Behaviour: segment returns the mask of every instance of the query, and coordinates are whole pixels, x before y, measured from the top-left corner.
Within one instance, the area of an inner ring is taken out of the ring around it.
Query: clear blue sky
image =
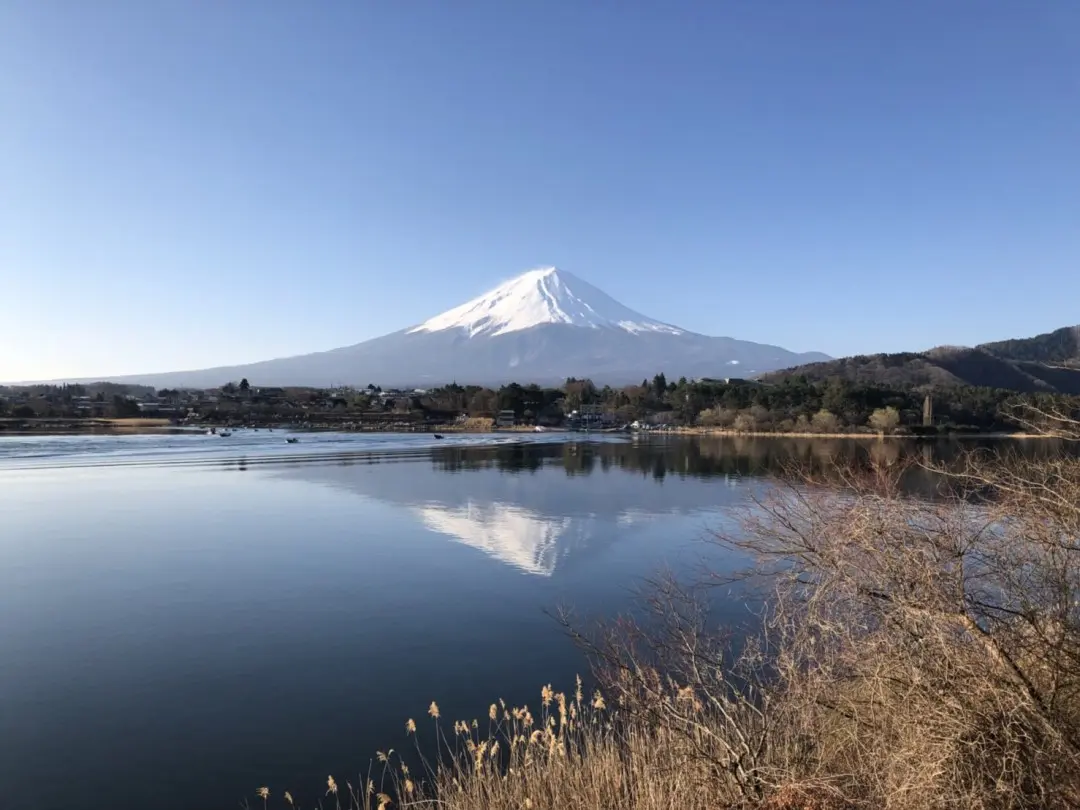
[[[690,329],[839,355],[1026,336],[1080,321],[1080,3],[970,0],[895,2],[631,2],[624,0],[217,2],[6,0],[0,14],[0,379],[33,379],[205,367],[337,347],[417,323],[533,266],[554,264],[585,278],[637,310]]]

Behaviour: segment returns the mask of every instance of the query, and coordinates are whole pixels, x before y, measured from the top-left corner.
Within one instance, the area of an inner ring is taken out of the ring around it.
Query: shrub
[[[896,408],[890,407],[875,409],[869,418],[868,423],[872,428],[882,433],[887,433],[891,432],[897,428],[900,422],[900,415]]]
[[[840,421],[833,413],[825,409],[821,409],[812,417],[811,424],[814,431],[820,433],[835,433],[839,431],[840,427]]]

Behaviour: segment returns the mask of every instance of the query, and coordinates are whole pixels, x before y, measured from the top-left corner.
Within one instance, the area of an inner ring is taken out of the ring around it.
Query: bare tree
[[[747,514],[744,533],[719,539],[727,546],[756,556],[755,574],[771,582],[776,594],[771,626],[777,644],[775,698],[814,736],[813,766],[783,761],[790,778],[826,774],[839,779],[846,798],[893,807],[1066,807],[1080,801],[1080,530],[1080,460],[1061,455],[1040,461],[970,459],[960,473],[941,474],[942,490],[933,501],[903,496],[900,483],[910,466],[839,471],[840,483],[805,477],[774,489]]]

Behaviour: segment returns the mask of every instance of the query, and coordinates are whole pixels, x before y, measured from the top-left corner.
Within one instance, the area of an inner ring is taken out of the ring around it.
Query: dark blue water
[[[702,563],[731,564],[703,540],[713,528],[730,526],[732,512],[777,464],[793,457],[831,457],[843,444],[715,440],[568,442],[566,436],[454,438],[306,435],[294,446],[264,432],[224,440],[193,436],[0,438],[0,794],[6,807],[233,808],[262,784],[312,805],[330,773],[357,781],[377,749],[405,746],[404,723],[437,699],[449,721],[482,716],[494,698],[533,702],[544,682],[567,685],[586,665],[549,613],[568,607],[584,622],[628,609],[644,578],[665,567],[686,575]],[[731,621],[751,620],[747,608],[734,599],[722,607]]]

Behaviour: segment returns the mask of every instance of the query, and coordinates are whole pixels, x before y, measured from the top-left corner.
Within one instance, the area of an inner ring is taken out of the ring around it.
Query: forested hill
[[[917,389],[971,386],[1011,390],[1028,393],[1049,393],[1080,394],[1080,328],[1069,327],[1031,338],[984,344],[975,348],[941,347],[926,352],[864,355],[805,365],[764,375],[762,381],[775,382],[797,377],[819,382],[840,379],[855,383]]]
[[[1031,338],[1007,340],[983,344],[977,348],[995,356],[1005,359],[1024,362],[1033,362],[1054,365],[1062,365],[1080,368],[1080,325],[1063,328]]]

